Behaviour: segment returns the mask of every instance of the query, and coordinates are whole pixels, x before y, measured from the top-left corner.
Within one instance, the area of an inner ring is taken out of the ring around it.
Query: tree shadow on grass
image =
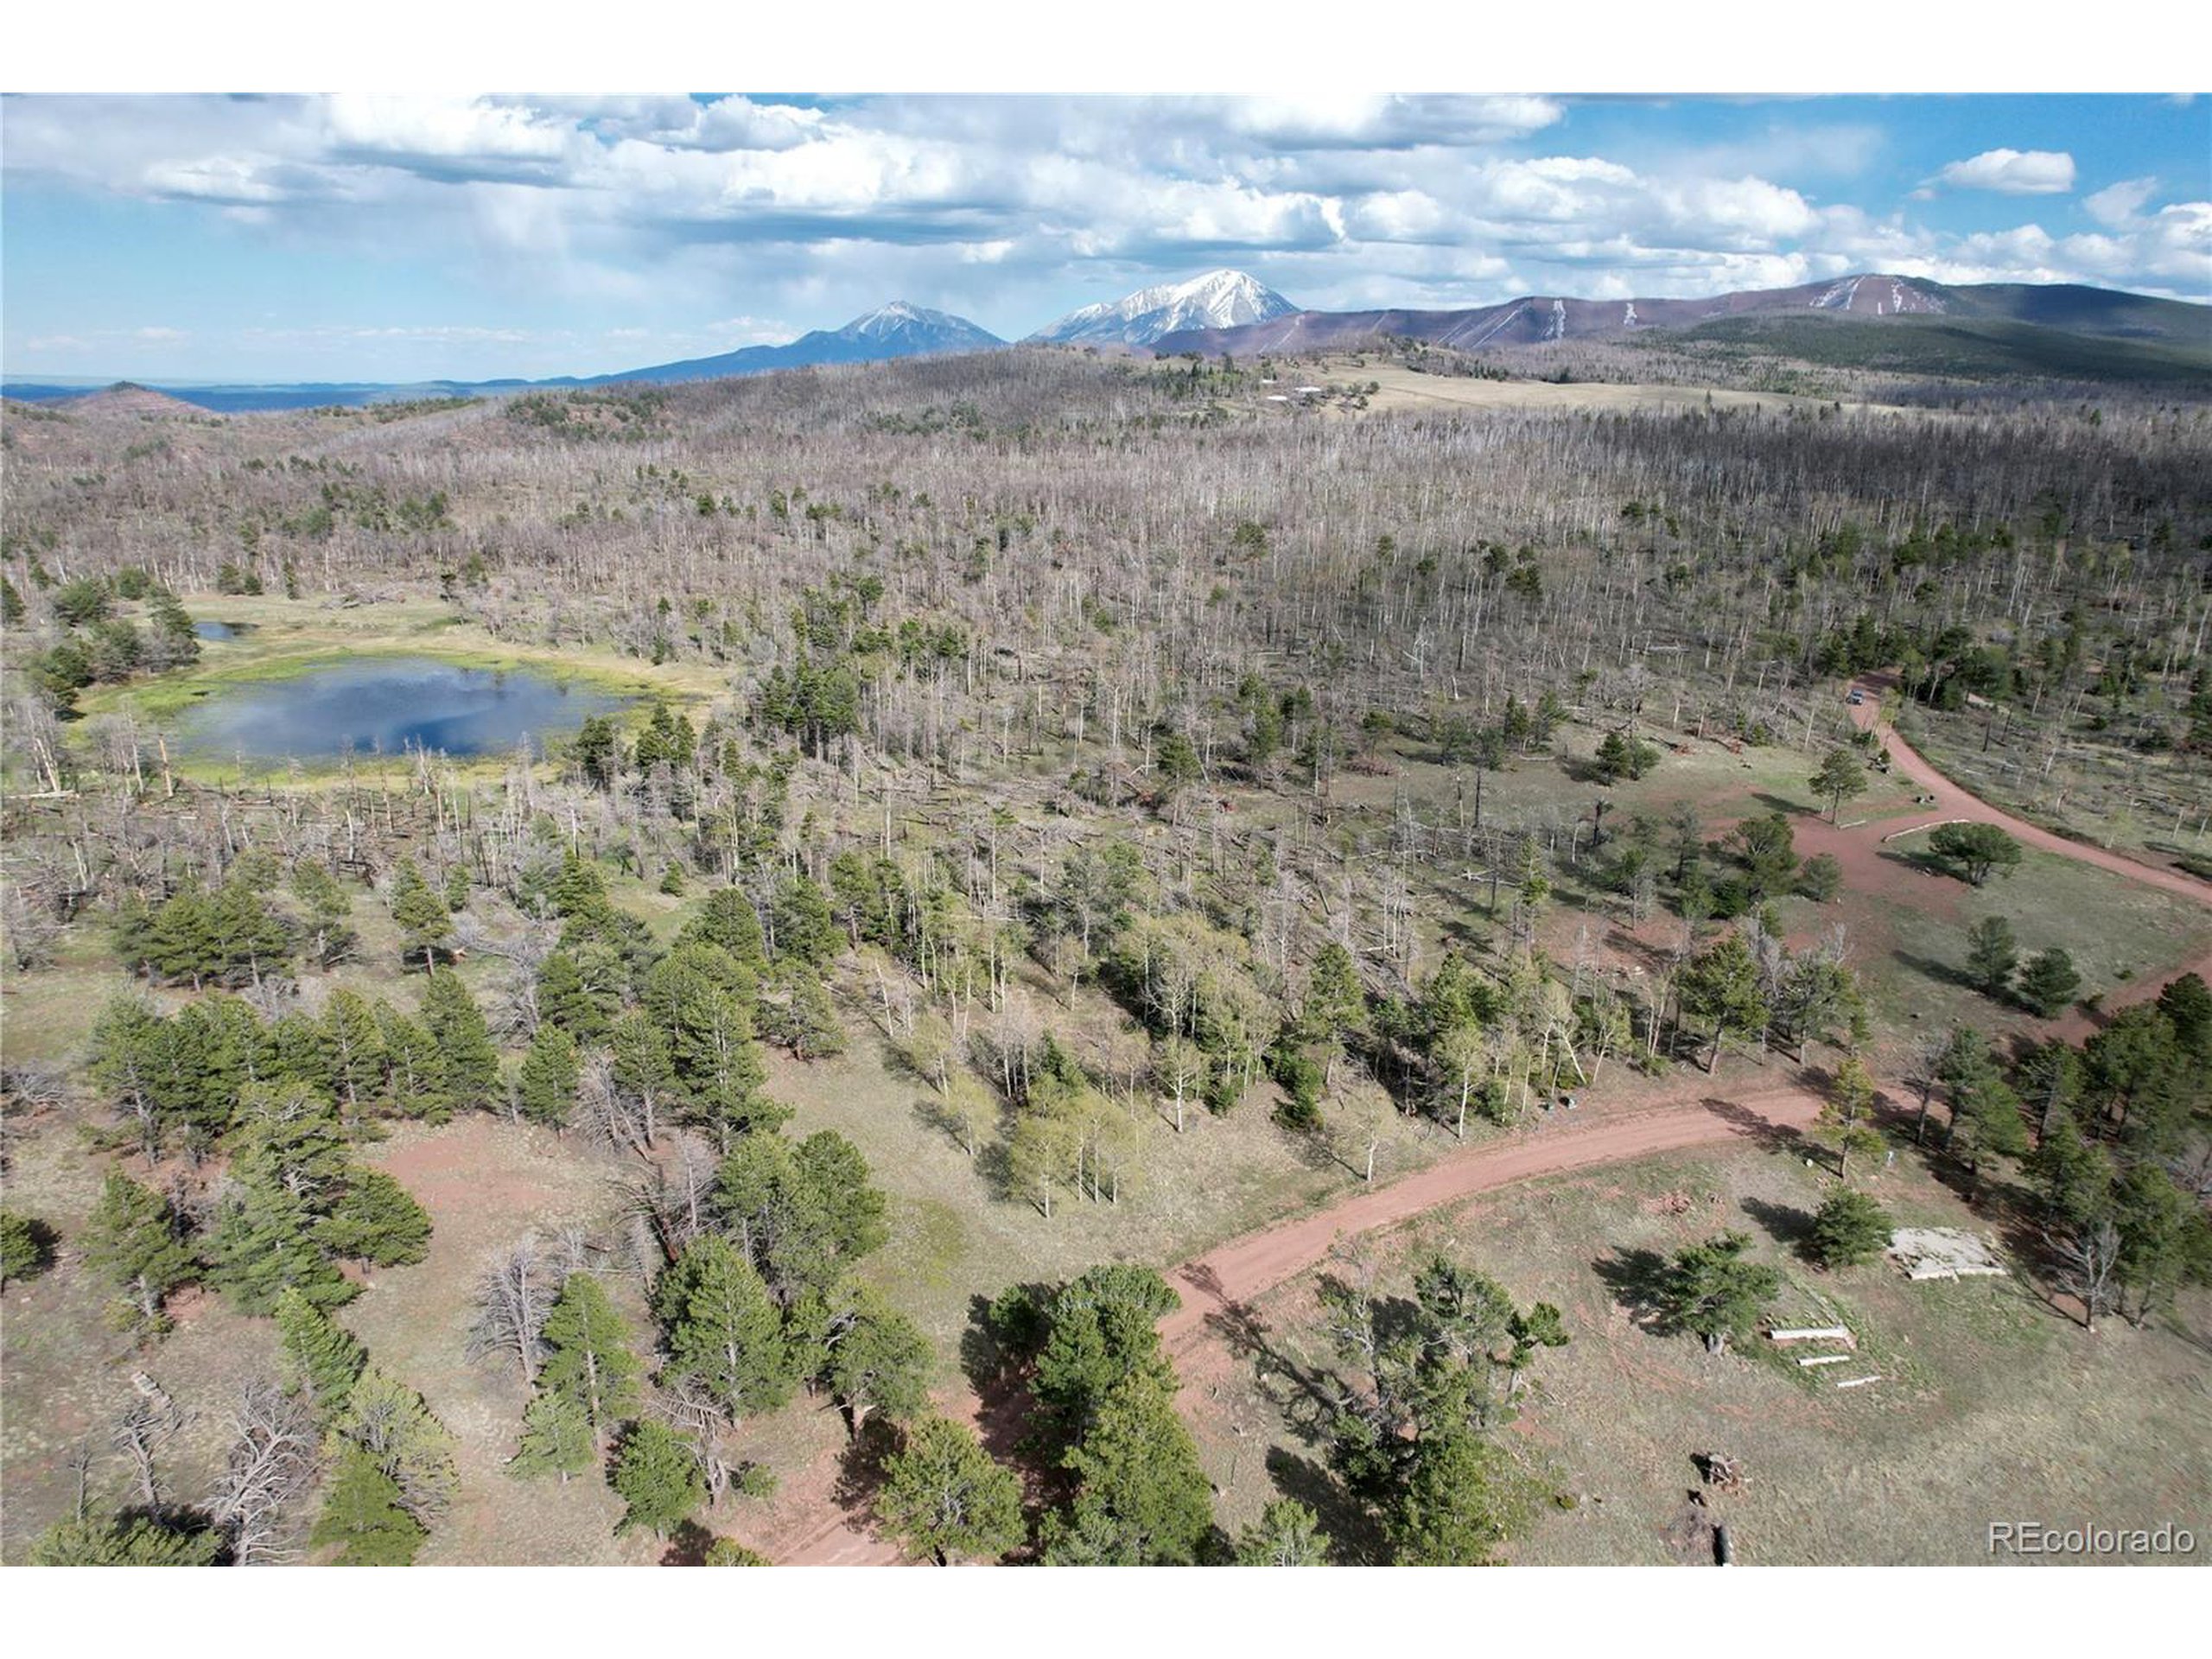
[[[954,1147],[973,1158],[980,1158],[985,1149],[980,1147],[970,1149],[961,1137],[963,1125],[944,1098],[931,1092],[915,1099],[912,1110],[914,1122],[919,1126],[932,1132],[943,1134]]]
[[[896,1451],[903,1437],[887,1420],[875,1416],[865,1421],[859,1433],[849,1440],[840,1455],[838,1476],[831,1496],[854,1525],[873,1522],[874,1495],[884,1482],[886,1460]]]
[[[1808,1255],[1814,1218],[1810,1213],[1796,1206],[1772,1203],[1756,1197],[1746,1197],[1741,1200],[1741,1210],[1761,1227],[1775,1243],[1798,1254]]]
[[[1618,1249],[1611,1255],[1594,1261],[1592,1268],[1638,1326],[1656,1332],[1662,1332],[1665,1322],[1662,1310],[1670,1268],[1666,1258],[1654,1249]]]
[[[980,1442],[995,1459],[1024,1471],[1027,1482],[1034,1488],[1041,1471],[1035,1466],[1050,1455],[1045,1430],[1039,1421],[1035,1400],[1029,1389],[1021,1355],[1010,1350],[992,1328],[989,1314],[992,1300],[978,1294],[969,1299],[969,1322],[959,1338],[959,1357],[963,1371],[976,1399],[976,1427]],[[1044,1306],[1056,1287],[1033,1282],[1022,1287],[1033,1307]]]
[[[1273,1447],[1266,1453],[1266,1472],[1282,1497],[1306,1504],[1317,1516],[1322,1531],[1330,1538],[1335,1560],[1344,1564],[1386,1564],[1389,1559],[1387,1543],[1370,1510],[1345,1490],[1342,1483],[1325,1465],[1281,1447]]]
[[[1972,886],[1950,861],[1925,850],[1904,849],[1892,845],[1885,845],[1878,851],[1877,856],[1883,861],[1899,865],[1929,877],[1956,880],[1961,888],[1973,891]]]
[[[1809,809],[1801,802],[1787,799],[1765,791],[1756,790],[1751,791],[1750,798],[1762,807],[1766,813],[1783,816],[1792,819],[1819,817],[1824,816],[1816,809]]]
[[[1960,965],[1924,957],[1903,950],[1891,951],[1891,958],[1901,965],[1925,976],[1935,982],[1967,990],[1980,989]]]
[[[980,1147],[974,1157],[974,1164],[995,1198],[1005,1200],[1019,1198],[1041,1210],[1033,1192],[1016,1191],[1013,1160],[1004,1140],[996,1140]]]
[[[696,1521],[687,1519],[678,1524],[670,1536],[659,1560],[658,1565],[674,1567],[700,1567],[705,1564],[707,1554],[715,1541],[715,1535]]]
[[[973,1389],[979,1393],[995,1382],[1012,1364],[1013,1359],[992,1329],[989,1319],[991,1299],[977,1293],[969,1298],[968,1322],[957,1338],[958,1358],[963,1373]]]

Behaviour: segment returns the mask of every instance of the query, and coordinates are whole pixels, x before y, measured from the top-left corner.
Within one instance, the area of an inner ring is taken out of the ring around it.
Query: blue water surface
[[[634,699],[566,683],[556,673],[531,669],[495,670],[458,665],[430,658],[365,658],[287,679],[218,690],[184,718],[179,741],[187,750],[264,760],[334,758],[346,754],[401,753],[418,747],[460,758],[511,752],[527,741],[540,753],[548,737],[567,736],[588,716],[620,710]]]

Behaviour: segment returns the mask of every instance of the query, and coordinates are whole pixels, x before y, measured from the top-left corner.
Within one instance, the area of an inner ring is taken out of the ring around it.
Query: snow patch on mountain
[[[1171,334],[1192,329],[1233,327],[1264,321],[1294,313],[1299,308],[1246,273],[1221,269],[1180,283],[1154,285],[1115,300],[1079,308],[1028,337],[1032,341],[1077,344],[1144,346]]]
[[[963,318],[901,301],[895,301],[852,321],[834,332],[837,339],[895,346],[900,355],[989,348],[1002,342]]]

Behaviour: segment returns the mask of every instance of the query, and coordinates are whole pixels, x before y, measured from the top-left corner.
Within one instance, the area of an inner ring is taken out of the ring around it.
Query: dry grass
[[[872,1029],[859,1028],[846,1055],[805,1065],[771,1057],[769,1092],[795,1108],[792,1135],[834,1128],[858,1146],[890,1202],[891,1243],[864,1269],[934,1340],[947,1381],[976,1297],[989,1298],[1013,1283],[1070,1277],[1099,1262],[1125,1259],[1169,1267],[1221,1241],[1328,1200],[1359,1183],[1361,1173],[1324,1149],[1286,1133],[1269,1121],[1273,1094],[1264,1084],[1232,1114],[1216,1117],[1194,1103],[1186,1109],[1185,1133],[1140,1096],[1143,1141],[1118,1203],[1090,1201],[1061,1188],[1049,1219],[1025,1196],[1007,1195],[988,1135],[974,1159],[930,1116],[931,1085],[912,1077]],[[1404,1173],[1437,1156],[1450,1142],[1437,1129],[1389,1116],[1376,1160],[1377,1179]],[[1101,995],[1079,992],[1073,1011],[1050,1014],[1064,1039],[1087,1023],[1114,1023],[1122,1018]]]
[[[156,1344],[141,1348],[103,1323],[109,1291],[83,1264],[78,1242],[98,1198],[103,1161],[87,1150],[73,1117],[58,1113],[13,1148],[6,1185],[8,1206],[43,1221],[60,1236],[58,1260],[48,1274],[7,1288],[0,1309],[0,1560],[20,1564],[41,1531],[71,1514],[76,1497],[72,1453],[88,1441],[99,1456],[88,1487],[95,1508],[135,1501],[125,1465],[108,1447],[108,1428],[134,1397],[132,1375],[142,1370],[168,1391],[188,1420],[159,1466],[172,1494],[188,1503],[204,1495],[219,1469],[226,1434],[226,1416],[238,1385],[248,1376],[274,1370],[277,1345],[272,1323],[239,1315],[218,1299],[188,1291],[171,1304],[177,1330]]]
[[[2092,1338],[2013,1279],[1912,1285],[1884,1264],[1826,1275],[1805,1265],[1775,1239],[1818,1203],[1829,1181],[1792,1153],[1746,1150],[1722,1157],[1676,1155],[1498,1192],[1410,1224],[1376,1246],[1396,1272],[1416,1253],[1440,1249],[1495,1275],[1523,1303],[1546,1299],[1564,1310],[1573,1342],[1539,1358],[1536,1387],[1511,1441],[1545,1491],[1573,1499],[1571,1510],[1547,1502],[1511,1557],[1528,1563],[1659,1563],[1707,1557],[1677,1548],[1688,1491],[1700,1484],[1692,1454],[1715,1451],[1743,1459],[1751,1478],[1747,1491],[1713,1500],[1745,1561],[1802,1564],[1966,1562],[1986,1560],[1986,1522],[2000,1517],[2143,1526],[2212,1514],[2212,1407],[2202,1364],[2212,1301],[2195,1297],[2179,1329],[2137,1331],[2110,1322]],[[1791,1280],[1783,1306],[1792,1316],[1834,1308],[1861,1338],[1853,1376],[1881,1373],[1884,1382],[1848,1392],[1764,1352],[1708,1357],[1694,1338],[1656,1336],[1637,1324],[1599,1268],[1631,1249],[1666,1254],[1726,1227],[1747,1230]],[[1280,1490],[1326,1491],[1310,1407],[1287,1377],[1328,1357],[1313,1332],[1311,1274],[1263,1299],[1255,1311],[1274,1357],[1264,1384],[1249,1357],[1204,1409],[1199,1440],[1232,1530]],[[1903,1160],[1877,1182],[1878,1195],[1907,1224],[1983,1226],[1948,1190]]]

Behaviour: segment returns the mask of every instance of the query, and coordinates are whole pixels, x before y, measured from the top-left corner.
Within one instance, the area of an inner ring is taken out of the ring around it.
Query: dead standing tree
[[[288,1540],[293,1512],[317,1478],[321,1434],[309,1410],[268,1377],[256,1377],[244,1383],[232,1413],[232,1439],[222,1476],[209,1502],[210,1518],[227,1535],[232,1560],[238,1566],[276,1564],[294,1559],[299,1551]]]
[[[543,1325],[570,1274],[582,1266],[586,1247],[582,1235],[571,1230],[550,1244],[531,1233],[493,1264],[480,1280],[474,1300],[476,1313],[468,1333],[467,1353],[472,1360],[493,1357],[518,1363],[525,1389],[534,1385],[542,1353]]]

